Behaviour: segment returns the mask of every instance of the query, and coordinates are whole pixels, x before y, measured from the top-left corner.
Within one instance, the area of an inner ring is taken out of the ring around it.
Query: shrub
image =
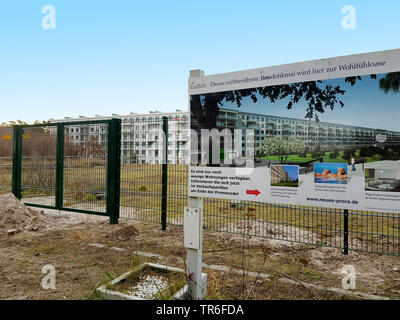
[[[356,150],[352,149],[347,149],[349,150],[345,150],[342,156],[340,157],[345,160],[349,160],[353,157],[354,157]]]
[[[339,152],[335,150],[336,151],[334,151],[329,154],[329,158],[331,159],[335,159],[339,156]]]
[[[380,157],[384,160],[398,160],[398,155],[391,151],[388,150]]]

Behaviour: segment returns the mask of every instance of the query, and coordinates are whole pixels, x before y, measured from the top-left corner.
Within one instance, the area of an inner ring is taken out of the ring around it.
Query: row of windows
[[[149,116],[142,116],[144,117],[126,118],[122,119],[122,122],[130,122],[135,123],[133,122],[148,121],[162,121],[163,117],[161,116],[157,116],[153,117]],[[171,116],[166,117],[170,120],[175,121],[186,120],[189,118],[186,116],[175,116],[171,115]]]
[[[281,119],[278,117],[269,117],[253,115],[240,114],[240,119],[247,121],[254,121],[263,122],[265,123],[260,125],[266,125],[269,123],[276,123],[289,125],[304,126],[314,126],[318,128],[332,129],[351,130],[355,130],[361,132],[374,132],[374,129],[353,127],[349,126],[344,126],[336,124],[318,123],[300,120],[294,119]],[[237,113],[230,114],[228,113],[223,114],[221,111],[220,116],[224,117],[233,118],[237,118]],[[394,132],[387,132],[382,130],[383,133],[390,133],[397,134]]]

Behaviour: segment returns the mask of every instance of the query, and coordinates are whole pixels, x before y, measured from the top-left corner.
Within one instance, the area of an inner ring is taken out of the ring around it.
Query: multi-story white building
[[[107,120],[113,118],[117,118],[121,119],[121,159],[123,163],[162,164],[163,122],[163,117],[168,118],[168,163],[175,164],[187,164],[189,155],[189,140],[188,136],[189,130],[188,113],[177,109],[176,112],[165,113],[157,111],[153,111],[147,114],[140,114],[132,113],[128,115],[122,115],[114,114],[111,116],[103,116],[97,115],[93,117],[66,118],[59,120],[50,119],[50,123],[100,120]],[[101,143],[106,141],[107,125],[98,124],[67,125],[65,128],[65,135],[69,137],[75,144],[80,144],[84,145],[90,141],[100,142]]]
[[[256,154],[262,149],[262,144],[268,136],[291,137],[299,137],[310,149],[330,150],[352,148],[378,144],[400,145],[400,132],[387,130],[313,121],[302,119],[289,118],[269,115],[242,112],[220,108],[217,118],[217,125],[219,129],[229,128],[250,129],[254,129],[254,139]],[[176,112],[165,113],[157,111],[153,111],[147,114],[136,114],[103,116],[71,118],[67,118],[59,120],[50,120],[51,123],[100,120],[115,118],[121,119],[121,158],[123,163],[162,164],[162,137],[163,117],[168,117],[168,163],[175,164],[187,164],[189,160],[189,128],[188,113],[177,109]],[[65,134],[76,144],[84,144],[91,140],[102,143],[106,140],[107,126],[102,124],[88,124],[86,125],[69,125],[65,127]],[[196,127],[195,119],[192,119],[192,124]]]
[[[306,146],[312,149],[329,150],[353,148],[374,145],[378,143],[381,145],[400,145],[400,132],[387,130],[322,122],[318,122],[307,120],[243,112],[220,108],[217,119],[217,127],[220,129],[229,128],[231,129],[238,128],[243,130],[248,129],[254,129],[255,150],[260,150],[264,141],[268,136],[289,137],[297,137],[303,140]]]

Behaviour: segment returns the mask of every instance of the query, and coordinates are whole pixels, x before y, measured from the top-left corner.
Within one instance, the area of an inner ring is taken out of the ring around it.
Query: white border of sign
[[[365,75],[400,71],[400,49],[391,50],[362,54],[352,55],[340,57],[302,62],[290,64],[226,73],[190,78],[188,82],[189,94],[189,103],[190,101],[190,95],[225,91],[276,85],[290,83],[340,78],[344,77]],[[338,67],[340,65],[353,64],[355,63],[361,64],[366,63],[365,67],[345,70],[339,70],[331,72],[325,72],[317,74],[305,75],[300,76],[296,73],[311,68],[319,70]],[[280,75],[293,73],[295,70],[295,76],[277,77]],[[372,66],[378,63],[384,63],[377,66]],[[272,77],[275,73],[275,78]]]

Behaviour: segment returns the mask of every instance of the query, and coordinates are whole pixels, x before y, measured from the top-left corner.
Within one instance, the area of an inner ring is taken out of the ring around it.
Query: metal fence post
[[[348,219],[348,211],[346,208],[344,211],[344,254],[347,255],[348,253]]]
[[[168,117],[163,117],[163,130],[164,138],[163,143],[164,145],[162,150],[163,154],[162,173],[162,201],[161,216],[162,230],[166,230],[167,226],[167,201],[168,197],[167,193],[168,189]]]
[[[12,192],[16,198],[21,199],[21,177],[22,155],[22,129],[19,125],[14,125],[13,130],[13,155],[12,178]]]
[[[64,179],[64,137],[65,133],[63,124],[59,124],[57,127],[57,139],[56,162],[56,207],[59,211],[63,206],[63,195],[64,185],[63,187]]]
[[[120,177],[121,155],[121,119],[113,119],[109,122],[108,131],[108,137],[107,160],[107,212],[110,218],[110,224],[118,224],[119,217],[120,201]]]

